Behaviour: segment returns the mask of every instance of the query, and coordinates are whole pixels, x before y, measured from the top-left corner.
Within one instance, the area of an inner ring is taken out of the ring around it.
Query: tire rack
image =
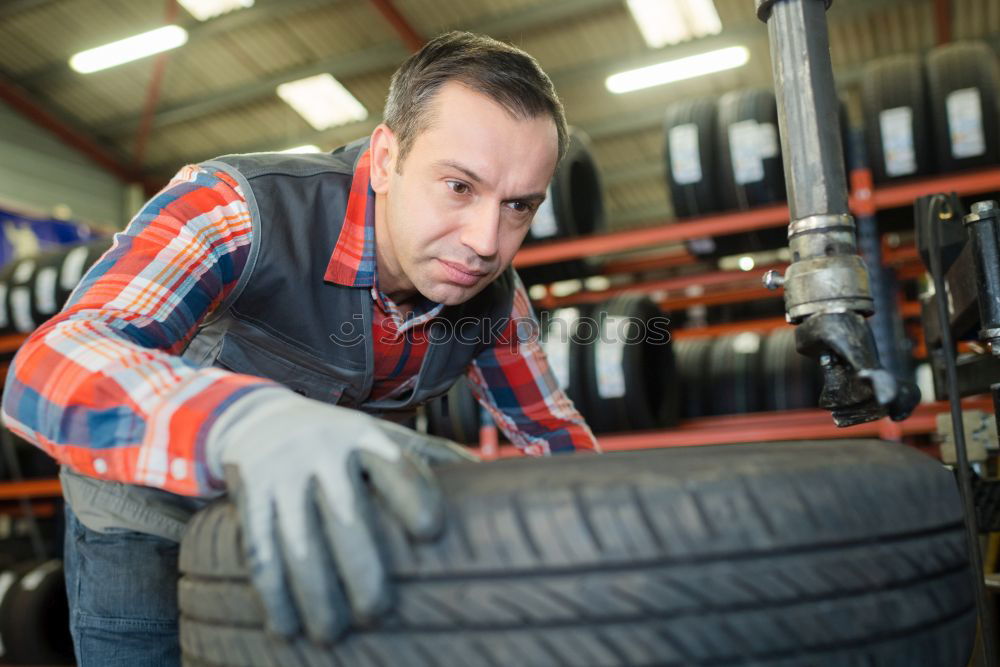
[[[702,418],[684,421],[676,428],[653,431],[603,436],[599,441],[606,452],[662,447],[710,445],[770,440],[875,437],[896,441],[905,436],[930,434],[936,430],[936,415],[948,411],[947,402],[921,404],[909,419],[898,424],[887,419],[847,428],[836,428],[825,410],[797,410]],[[513,263],[518,267],[650,247],[698,236],[715,236],[787,225],[788,209],[784,204],[731,213],[718,214],[639,229],[535,245],[521,250]],[[916,180],[875,189],[868,169],[851,172],[851,211],[858,216],[881,210],[909,206],[915,198],[933,192],[954,191],[963,196],[1000,190],[1000,167]],[[708,305],[780,296],[780,291],[771,292],[760,286],[760,271],[717,271],[630,285],[627,290],[676,290],[695,283],[716,285],[720,288],[696,297],[676,297],[660,300],[661,307],[678,309],[701,302]],[[17,482],[0,482],[0,513],[17,512],[11,501],[29,497],[41,516],[54,510],[54,503],[43,501],[61,496],[58,479],[36,479]],[[686,253],[673,252],[653,259],[610,261],[608,270],[623,273],[697,264],[697,260]],[[725,334],[732,329],[766,331],[786,325],[780,317],[677,331],[677,338]],[[488,425],[481,428],[479,453],[486,460],[520,455],[514,446],[500,445],[496,426]],[[905,278],[923,274],[915,248],[905,247],[886,251],[884,262],[899,265]],[[621,289],[582,293],[561,299],[548,295],[540,301],[548,307],[571,301],[599,302]],[[10,358],[27,336],[0,336],[0,371],[5,373]],[[973,397],[963,403],[967,408],[992,411],[992,399]],[[902,303],[903,317],[919,317],[919,304]]]
[[[872,437],[898,441],[905,436],[932,434],[936,429],[936,415],[949,410],[947,402],[921,404],[910,418],[899,423],[886,419],[847,428],[837,428],[826,410],[799,410],[701,418],[682,422],[678,427],[654,431],[603,436],[599,440],[605,452],[647,448],[737,443],[751,441]],[[521,250],[514,259],[514,267],[531,266],[569,259],[647,248],[695,237],[724,235],[787,225],[789,212],[785,204],[742,211],[710,215],[651,227],[535,245]],[[911,206],[916,198],[934,192],[956,192],[960,197],[1000,191],[1000,166],[907,181],[875,188],[870,169],[854,169],[850,174],[850,210],[855,216],[874,215],[877,211]],[[781,290],[769,291],[761,286],[760,277],[766,268],[784,268],[780,264],[749,272],[719,271],[644,282],[620,288],[555,297],[549,291],[537,302],[546,309],[569,303],[599,302],[618,292],[630,290],[650,291],[675,290],[694,284],[720,287],[695,297],[668,297],[660,300],[661,307],[677,309],[696,304],[711,305],[780,296]],[[697,260],[686,253],[674,251],[660,257],[610,261],[606,272],[626,273],[696,264]],[[675,331],[677,338],[725,334],[734,329],[766,331],[786,324],[779,318]],[[911,246],[886,250],[883,262],[898,267],[900,279],[912,279],[925,273],[916,249]],[[515,447],[500,444],[496,426],[487,423],[480,430],[480,455],[486,460],[519,455]],[[992,399],[974,397],[963,402],[963,406],[993,412]],[[906,302],[899,304],[903,318],[919,317],[919,304]],[[919,337],[916,351],[924,349]]]

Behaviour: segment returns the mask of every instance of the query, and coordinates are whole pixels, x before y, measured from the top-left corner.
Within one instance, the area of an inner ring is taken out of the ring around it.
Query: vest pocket
[[[333,404],[338,404],[348,385],[348,381],[321,367],[322,361],[312,359],[310,355],[261,333],[255,333],[254,337],[267,338],[259,341],[231,331],[225,334],[215,365],[235,372],[257,376],[275,381],[306,397]]]

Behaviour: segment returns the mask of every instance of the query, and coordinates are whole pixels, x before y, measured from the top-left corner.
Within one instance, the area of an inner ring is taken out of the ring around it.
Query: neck
[[[387,219],[387,201],[385,195],[376,193],[375,208],[375,236],[376,274],[378,278],[378,288],[399,307],[411,306],[420,299],[420,294],[402,270],[397,259],[388,230]]]

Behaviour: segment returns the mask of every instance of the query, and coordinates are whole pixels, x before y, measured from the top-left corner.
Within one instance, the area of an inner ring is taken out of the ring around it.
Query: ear
[[[395,171],[398,152],[398,142],[396,136],[388,126],[383,123],[377,126],[371,135],[370,148],[371,152],[370,175],[370,185],[377,194],[385,194],[388,189],[391,174]]]

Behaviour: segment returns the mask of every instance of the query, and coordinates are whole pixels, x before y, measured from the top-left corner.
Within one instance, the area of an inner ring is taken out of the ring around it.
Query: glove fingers
[[[250,572],[250,579],[259,596],[265,612],[268,630],[283,637],[291,637],[301,633],[301,623],[293,601],[285,584],[284,565],[281,554],[276,547],[278,538],[276,523],[276,511],[268,495],[247,493],[235,466],[225,466],[225,473],[228,492],[235,501],[241,518],[242,540]]]
[[[376,492],[385,502],[389,509],[413,537],[420,539],[431,539],[439,534],[444,522],[444,505],[442,496],[433,474],[428,465],[418,458],[406,452],[395,461],[390,461],[370,452],[359,451],[357,455]]]
[[[381,420],[379,426],[400,448],[417,456],[431,465],[465,462],[479,462],[479,458],[467,448],[444,438],[424,434],[395,423]]]
[[[352,461],[350,478],[353,512],[343,512],[332,506],[330,496],[318,485],[313,489],[316,505],[323,519],[323,528],[355,619],[361,623],[369,622],[388,610],[393,603],[385,565],[370,524],[370,505],[357,463]],[[344,484],[344,478],[340,478],[333,483]],[[343,489],[338,489],[337,495],[341,495]]]
[[[350,612],[343,589],[338,579],[334,559],[322,534],[323,520],[311,493],[289,493],[280,495],[277,503],[279,542],[289,588],[298,610],[299,617],[308,637],[316,643],[332,644],[350,625]]]

